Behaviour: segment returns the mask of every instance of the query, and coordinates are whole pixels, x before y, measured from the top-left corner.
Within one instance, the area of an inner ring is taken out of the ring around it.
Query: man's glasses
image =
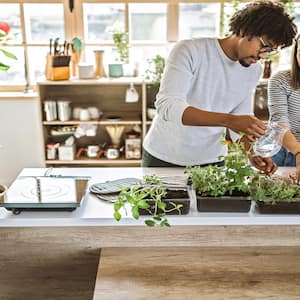
[[[271,55],[274,54],[278,53],[280,51],[280,47],[276,48],[274,48],[270,46],[266,43],[264,41],[261,37],[259,37],[260,43],[261,41],[261,46],[259,50],[258,49],[258,53],[267,53]]]

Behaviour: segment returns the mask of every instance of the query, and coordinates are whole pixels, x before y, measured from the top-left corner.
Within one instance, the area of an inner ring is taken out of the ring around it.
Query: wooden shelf
[[[141,160],[131,159],[126,159],[122,158],[116,159],[110,159],[102,158],[98,159],[80,158],[81,159],[76,159],[72,161],[54,160],[47,160],[44,162],[48,165],[82,165],[110,165],[125,165],[123,164],[130,165],[139,165],[141,164]]]
[[[83,135],[83,136],[75,140],[76,148],[85,148],[92,144],[96,144],[109,146],[110,137],[106,130],[105,126],[125,126],[122,135],[122,143],[126,137],[126,133],[130,131],[138,124],[141,131],[141,141],[145,135],[147,130],[146,102],[146,82],[141,78],[134,78],[125,77],[121,78],[106,78],[87,80],[82,80],[74,79],[63,81],[44,81],[38,83],[40,103],[40,109],[41,123],[45,153],[47,159],[47,144],[52,143],[63,143],[63,137],[68,135],[51,135],[51,131],[57,127],[58,132],[66,127],[77,127],[81,125],[97,125],[96,134],[92,137]],[[45,121],[44,101],[57,101],[60,99],[65,99],[71,102],[71,108],[77,108],[96,107],[104,113],[100,118],[86,121],[76,120],[61,121],[57,120],[53,121]],[[84,157],[70,161],[56,160],[44,160],[45,165],[74,166],[78,167],[83,166],[140,166],[142,160],[138,159],[126,159],[124,155],[118,159],[109,159],[105,158],[95,159]],[[133,82],[139,95],[139,102],[125,103],[126,88]],[[113,116],[120,116],[119,120],[110,119]]]
[[[49,80],[41,81],[36,84],[40,85],[121,85],[128,85],[131,83],[138,84],[142,84],[145,82],[143,77],[128,77],[112,78],[104,77],[106,78],[92,79],[84,79],[72,78],[68,80],[54,81]]]

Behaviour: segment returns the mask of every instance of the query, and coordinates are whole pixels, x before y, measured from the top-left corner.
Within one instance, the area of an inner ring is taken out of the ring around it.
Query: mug
[[[97,157],[98,153],[100,149],[101,148],[97,145],[89,145],[87,148],[87,156],[91,158]]]
[[[79,119],[82,121],[86,121],[90,120],[90,114],[88,109],[81,108],[83,109],[80,110]]]

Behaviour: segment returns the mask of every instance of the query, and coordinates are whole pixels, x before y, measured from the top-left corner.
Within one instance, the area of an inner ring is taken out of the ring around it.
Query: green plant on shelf
[[[116,53],[116,61],[127,63],[129,62],[129,45],[128,32],[125,30],[123,28],[117,21],[109,30],[111,32],[113,39],[114,43],[116,47],[117,48],[113,49]]]
[[[150,227],[158,226],[165,227],[169,227],[170,224],[166,216],[166,214],[176,210],[180,213],[180,209],[182,208],[182,204],[177,204],[170,202],[168,203],[173,207],[168,210],[164,198],[167,193],[167,189],[162,186],[162,182],[157,176],[153,175],[151,176],[145,176],[140,184],[133,185],[129,188],[122,188],[117,200],[114,204],[114,218],[118,221],[122,220],[122,216],[120,212],[121,209],[124,209],[127,215],[126,206],[130,206],[132,217],[137,220],[138,220],[140,216],[140,210],[146,210],[152,218],[145,220],[145,224]],[[154,204],[148,203],[150,202]]]

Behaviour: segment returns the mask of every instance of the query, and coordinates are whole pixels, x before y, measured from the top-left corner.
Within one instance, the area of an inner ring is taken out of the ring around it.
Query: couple
[[[241,132],[245,134],[241,139],[247,149],[251,147],[251,142],[262,136],[265,132],[267,126],[253,115],[253,95],[257,84],[262,74],[262,68],[258,61],[267,55],[280,49],[291,45],[297,32],[297,28],[292,17],[286,13],[283,5],[279,2],[260,0],[251,3],[233,15],[229,25],[231,34],[224,38],[203,38],[181,41],[175,45],[169,56],[155,104],[157,110],[157,114],[144,140],[142,167],[174,167],[192,165],[223,164],[217,159],[221,155],[227,155],[227,146],[221,144],[222,135],[228,130],[232,139],[236,140]],[[265,158],[251,155],[250,160],[253,165],[267,174],[273,174],[278,168],[271,158]]]

